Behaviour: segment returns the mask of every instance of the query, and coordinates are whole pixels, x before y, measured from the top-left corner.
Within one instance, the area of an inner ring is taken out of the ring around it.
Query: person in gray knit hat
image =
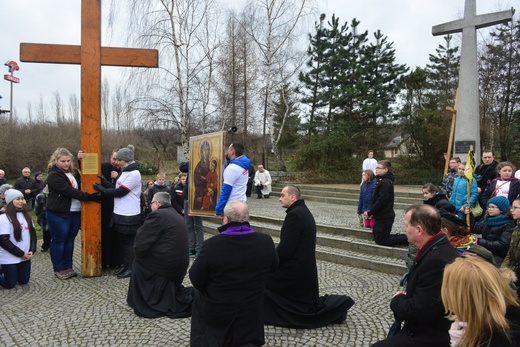
[[[134,154],[135,148],[133,145],[129,144],[126,148],[122,148],[117,152],[116,157],[118,160],[122,160],[127,162],[128,163],[134,162]]]
[[[132,264],[135,257],[133,247],[136,233],[141,224],[141,190],[142,186],[141,177],[139,170],[139,165],[134,159],[134,145],[130,145],[119,150],[116,155],[117,163],[122,172],[114,185],[104,182],[104,184],[98,183],[94,183],[94,189],[101,192],[104,197],[114,197],[114,207],[112,217],[113,229],[118,233],[118,237],[121,243],[121,250],[124,263],[122,268],[114,274],[120,278],[131,277]]]

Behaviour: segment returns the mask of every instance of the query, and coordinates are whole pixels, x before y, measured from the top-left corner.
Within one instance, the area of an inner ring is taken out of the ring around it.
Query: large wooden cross
[[[459,97],[455,131],[455,149],[454,154],[460,157],[465,161],[469,148],[458,144],[470,143],[474,141],[475,155],[476,159],[480,157],[480,125],[478,79],[477,48],[476,30],[482,28],[512,21],[513,11],[511,10],[479,15],[476,14],[476,0],[465,0],[464,14],[464,18],[432,27],[432,34],[435,36],[462,32],[461,55],[459,77]]]
[[[97,153],[97,172],[100,172],[101,154],[101,66],[158,67],[158,50],[125,48],[101,47],[101,0],[82,0],[81,9],[81,45],[32,44],[20,43],[20,61],[27,62],[69,64],[81,64],[81,148],[86,153]],[[82,275],[88,277],[101,275],[101,253],[100,206],[96,203],[88,202],[83,204],[81,225],[82,237]],[[93,184],[97,179],[97,174],[82,174],[82,190],[93,192]]]

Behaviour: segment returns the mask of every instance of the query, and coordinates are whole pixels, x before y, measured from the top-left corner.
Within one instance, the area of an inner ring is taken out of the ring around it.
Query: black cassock
[[[193,296],[193,287],[185,287],[165,277],[156,274],[148,269],[137,260],[135,260],[133,265],[132,272],[127,298],[127,302],[134,310],[135,314],[142,317],[149,318],[157,318],[165,316],[172,318],[183,318],[191,316]]]
[[[287,214],[280,235],[280,242],[277,248],[279,259],[279,267],[277,271],[269,275],[267,280],[264,303],[264,324],[293,328],[308,329],[321,327],[326,325],[345,321],[348,311],[354,303],[353,299],[345,295],[326,295],[319,298],[318,278],[315,255],[316,241],[316,226],[314,218],[303,200],[297,200],[286,210]]]

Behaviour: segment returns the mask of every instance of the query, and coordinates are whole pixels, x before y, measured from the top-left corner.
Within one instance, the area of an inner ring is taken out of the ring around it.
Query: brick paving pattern
[[[126,303],[126,296],[129,279],[118,279],[107,269],[101,277],[89,278],[78,277],[63,281],[54,277],[49,253],[37,252],[32,262],[32,276],[29,284],[9,290],[0,289],[0,346],[189,346],[190,319],[172,319],[168,318],[148,319],[137,317]],[[317,261],[320,281],[320,294],[345,294],[353,297],[356,303],[350,311],[345,323],[317,329],[302,330],[265,326],[266,346],[367,346],[385,337],[393,318],[389,306],[390,297],[398,288],[399,276],[322,261]],[[308,203],[318,223],[332,225],[356,224],[355,207]],[[249,202],[252,214],[283,218],[285,214],[274,195],[270,200],[251,198]],[[75,247],[74,267],[79,273],[80,265],[80,234]],[[401,231],[402,211],[396,211],[397,215],[394,232]],[[185,285],[191,285],[186,276]]]

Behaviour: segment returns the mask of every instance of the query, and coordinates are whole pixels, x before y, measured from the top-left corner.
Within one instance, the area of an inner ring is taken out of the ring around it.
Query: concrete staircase
[[[316,255],[317,259],[343,264],[355,267],[378,271],[390,274],[401,275],[407,271],[405,263],[408,251],[407,247],[389,247],[376,245],[372,237],[371,229],[346,227],[329,225],[317,225],[317,240]],[[344,186],[306,185],[298,184],[306,201],[317,201],[328,204],[357,205],[359,193],[359,186]],[[271,235],[275,243],[279,243],[279,236],[283,219],[270,216],[250,215],[250,223],[256,231]],[[422,202],[421,189],[416,187],[401,187],[396,190],[396,196],[395,209],[403,209],[413,204]],[[216,219],[205,218],[204,223],[205,232],[215,235],[217,232],[216,228],[220,225]],[[274,184],[272,194],[274,199],[278,196],[284,184]]]
[[[326,203],[346,205],[357,206],[359,197],[359,185],[321,185],[299,184],[298,185],[306,201],[317,201]],[[394,209],[404,209],[413,204],[418,203],[422,203],[423,198],[421,192],[421,188],[417,186],[395,186],[395,196]],[[272,187],[272,192],[275,196],[279,196],[280,192],[286,184],[284,183],[274,183]]]

